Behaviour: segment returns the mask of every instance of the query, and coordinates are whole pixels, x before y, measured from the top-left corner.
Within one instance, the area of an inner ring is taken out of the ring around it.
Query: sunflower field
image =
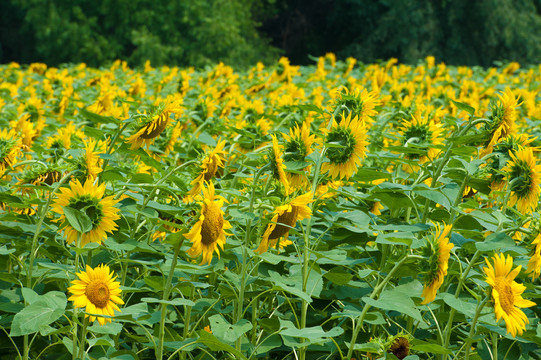
[[[131,69],[121,60],[106,68],[89,68],[85,64],[48,67],[38,62],[25,67],[15,63],[0,66],[0,359],[414,359],[541,359],[541,286],[541,222],[539,218],[541,127],[541,66],[521,67],[517,62],[491,68],[446,66],[430,56],[415,65],[400,64],[394,59],[376,64],[362,64],[351,58],[341,62],[329,53],[310,66],[292,66],[286,58],[268,67],[261,63],[243,72],[222,64],[203,69],[168,67]]]

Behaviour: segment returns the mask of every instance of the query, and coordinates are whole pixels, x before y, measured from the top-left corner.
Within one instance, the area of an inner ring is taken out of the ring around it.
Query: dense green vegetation
[[[258,61],[271,62],[280,54],[289,57],[293,63],[306,64],[311,62],[310,56],[320,56],[333,51],[341,58],[352,56],[365,63],[396,56],[401,62],[412,63],[430,54],[450,64],[489,66],[500,59],[525,63],[538,63],[541,58],[541,0],[482,0],[473,2],[466,0],[437,0],[433,1],[411,0],[390,1],[386,0],[213,0],[207,1],[133,0],[5,0],[0,3],[0,63],[14,61],[25,63],[40,61],[52,65],[68,62],[83,62],[95,66],[120,58],[138,66],[148,59],[156,65],[202,66],[220,61],[242,68]]]

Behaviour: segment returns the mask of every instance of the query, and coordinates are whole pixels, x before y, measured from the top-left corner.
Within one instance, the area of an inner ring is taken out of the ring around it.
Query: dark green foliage
[[[127,60],[131,65],[140,65],[149,59],[153,65],[168,64],[202,66],[220,61],[239,66],[245,66],[256,62],[272,60],[276,53],[256,31],[256,24],[252,19],[252,0],[173,1],[165,0],[82,0],[75,1],[50,0],[9,0],[0,4],[0,11],[3,25],[0,43],[4,49],[0,54],[0,62],[12,61],[31,62],[39,61],[54,65],[66,62],[84,62],[91,66],[96,66],[119,58]],[[9,28],[8,33],[4,33],[4,26]]]

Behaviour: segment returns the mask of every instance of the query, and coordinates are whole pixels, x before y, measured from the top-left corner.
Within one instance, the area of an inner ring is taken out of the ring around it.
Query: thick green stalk
[[[172,261],[171,266],[166,283],[164,290],[163,297],[163,301],[168,301],[170,293],[172,281],[178,258],[184,239],[182,239],[176,244]],[[167,308],[167,304],[163,303],[161,306],[161,317],[159,327],[159,342],[158,347],[156,350],[156,360],[162,360],[163,356],[164,339],[165,331],[165,323]]]
[[[73,327],[72,359],[75,360],[77,359],[77,343],[78,313],[78,309],[74,304],[73,309]],[[75,253],[75,264],[74,273],[77,274],[79,266],[79,254],[76,250]],[[76,247],[80,249],[81,239],[81,233],[77,233],[77,238]]]
[[[471,323],[470,327],[470,331],[467,339],[465,343],[465,353],[464,360],[469,360],[469,357],[471,345],[472,341],[471,340],[474,335],[475,335],[476,329],[476,324],[480,314],[485,305],[489,299],[489,297],[485,296],[484,300],[481,302],[477,308]]]

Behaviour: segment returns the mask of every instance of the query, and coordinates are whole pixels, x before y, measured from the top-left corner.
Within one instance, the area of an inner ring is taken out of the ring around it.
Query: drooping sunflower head
[[[509,254],[507,258],[502,254],[495,254],[492,258],[494,266],[485,258],[487,266],[482,269],[487,276],[485,280],[492,288],[492,298],[494,302],[494,311],[497,320],[504,319],[508,333],[510,333],[514,338],[517,334],[521,335],[529,322],[527,316],[520,308],[525,308],[537,305],[533,302],[525,299],[521,296],[526,288],[525,286],[514,281],[515,277],[520,273],[521,265],[512,270],[513,264],[513,259]]]
[[[361,120],[369,123],[373,122],[372,116],[378,115],[375,109],[380,103],[375,92],[369,92],[365,89],[356,88],[351,94],[347,88],[343,87],[337,92],[337,96],[334,100],[333,109],[333,113],[336,114],[336,120],[340,123],[345,116],[349,116],[356,117]]]
[[[427,304],[435,300],[437,291],[442,285],[448,269],[448,261],[450,257],[450,250],[455,246],[449,242],[449,232],[451,231],[452,225],[444,225],[443,229],[438,225],[436,225],[435,232],[432,233],[428,240],[428,245],[427,249],[430,257],[427,266],[427,270],[424,277],[424,285],[422,294],[423,300],[422,304]]]
[[[410,348],[410,344],[412,337],[408,334],[404,334],[400,333],[396,335],[389,338],[387,342],[385,347],[388,353],[392,353],[394,355],[399,359],[404,359],[409,353]]]
[[[322,172],[329,171],[331,178],[350,178],[356,171],[362,159],[366,157],[366,151],[368,146],[366,125],[364,121],[360,121],[357,117],[352,118],[350,114],[339,123],[335,122],[333,116],[332,120],[333,124],[331,130],[321,129],[326,132],[325,145],[328,148],[326,154],[329,161],[322,164]]]
[[[80,246],[83,247],[88,243],[95,242],[99,244],[107,238],[107,233],[111,233],[118,228],[115,221],[121,217],[118,215],[119,209],[113,206],[119,201],[110,196],[104,197],[105,189],[105,184],[97,185],[93,185],[93,180],[87,179],[83,185],[76,179],[70,182],[69,188],[61,188],[58,197],[54,202],[51,209],[62,216],[58,219],[61,223],[60,227],[66,235],[68,244],[75,243],[80,236]],[[83,229],[76,230],[65,216],[66,210],[72,214],[75,212],[79,213],[80,218],[84,219]]]
[[[290,190],[288,180],[285,173],[286,167],[284,164],[284,161],[282,157],[282,147],[279,143],[275,135],[271,135],[272,141],[272,147],[269,151],[268,157],[270,166],[271,167],[272,177],[283,185],[285,194],[287,196]]]
[[[491,153],[493,146],[509,135],[517,133],[517,127],[515,123],[517,115],[517,108],[520,104],[518,102],[518,98],[514,96],[511,90],[508,87],[503,94],[498,94],[499,101],[497,103],[493,103],[491,109],[491,114],[488,118],[492,121],[485,125],[485,130],[490,131],[490,139],[486,147],[486,153]]]
[[[441,124],[435,124],[433,120],[426,117],[417,117],[413,115],[410,121],[404,119],[402,124],[400,145],[405,146],[412,144],[422,152],[426,151],[426,155],[416,154],[408,154],[407,158],[412,159],[418,159],[421,163],[427,160],[436,158],[440,150],[434,147],[443,143],[443,139],[441,136]]]
[[[285,150],[283,158],[285,162],[295,162],[300,163],[305,162],[307,156],[313,152],[312,146],[315,139],[315,135],[310,135],[309,127],[307,123],[303,123],[301,127],[296,126],[290,129],[289,135],[284,134],[285,144]],[[307,175],[309,174],[311,166],[309,165],[299,170],[303,173],[285,171],[292,189],[296,189],[308,183]]]
[[[505,177],[501,170],[506,166],[510,159],[511,161],[510,153],[519,151],[528,146],[536,139],[535,137],[531,138],[526,134],[511,134],[495,145],[493,148],[492,156],[487,159],[487,169],[494,188],[502,188]],[[538,148],[532,148],[532,150],[536,150]]]
[[[532,148],[526,147],[514,152],[510,151],[511,160],[507,164],[502,171],[507,173],[511,194],[509,201],[510,206],[517,204],[517,209],[524,214],[528,214],[535,210],[537,207],[541,190],[540,185],[541,165],[537,164],[537,160],[534,155]]]
[[[138,118],[138,122],[136,126],[135,133],[125,141],[131,144],[130,150],[134,150],[139,149],[143,144],[148,148],[154,140],[157,137],[165,130],[170,118],[170,114],[179,112],[181,110],[178,101],[174,100],[169,100],[165,102],[161,102],[157,105],[150,107],[147,114],[141,114]]]
[[[74,302],[74,307],[79,308],[85,308],[85,317],[89,317],[91,322],[97,319],[100,325],[104,325],[114,317],[114,310],[121,311],[118,305],[125,304],[120,297],[121,293],[120,282],[114,280],[117,278],[107,265],[103,264],[92,269],[87,263],[86,270],[76,274],[78,279],[72,281],[72,286],[67,289],[72,295],[67,299]]]
[[[6,129],[2,129],[4,130],[0,130],[0,176],[2,176],[6,169],[14,165],[17,159],[21,154],[22,142],[21,138],[18,137],[15,131]]]
[[[212,260],[214,251],[220,256],[219,247],[223,250],[226,240],[226,235],[231,235],[224,231],[232,227],[228,221],[224,217],[224,213],[221,208],[225,200],[223,197],[215,195],[215,188],[211,181],[207,187],[203,187],[203,200],[197,203],[200,205],[200,217],[189,232],[183,235],[192,242],[192,247],[188,250],[188,254],[192,257],[197,257],[203,253],[201,264],[207,263],[208,265]]]
[[[25,170],[18,178],[18,185],[34,185],[38,186],[43,185],[51,185],[56,182],[60,181],[62,170],[58,166],[54,165],[49,165],[45,166],[35,166]],[[21,190],[24,195],[28,193],[32,190],[22,187]]]
[[[199,194],[203,187],[203,182],[210,182],[215,176],[219,168],[223,168],[225,159],[225,151],[224,149],[226,142],[225,140],[218,140],[216,147],[206,155],[203,159],[201,163],[199,172],[197,176],[191,183],[193,189],[189,192],[189,196],[193,197]]]
[[[302,220],[311,216],[312,211],[308,206],[308,204],[314,201],[312,192],[308,192],[295,198],[289,202],[276,208],[271,221],[267,226],[259,246],[254,252],[261,254],[267,251],[271,247],[275,247],[281,237],[286,236],[286,241],[290,230],[295,227],[297,221]]]
[[[78,177],[80,181],[85,181],[87,178],[92,180],[96,178],[99,173],[103,171],[102,167],[103,163],[103,159],[98,155],[105,153],[105,149],[106,145],[103,141],[97,141],[92,138],[83,141],[84,145],[84,153],[80,156],[74,159],[73,162],[75,170],[79,170],[82,175]]]

